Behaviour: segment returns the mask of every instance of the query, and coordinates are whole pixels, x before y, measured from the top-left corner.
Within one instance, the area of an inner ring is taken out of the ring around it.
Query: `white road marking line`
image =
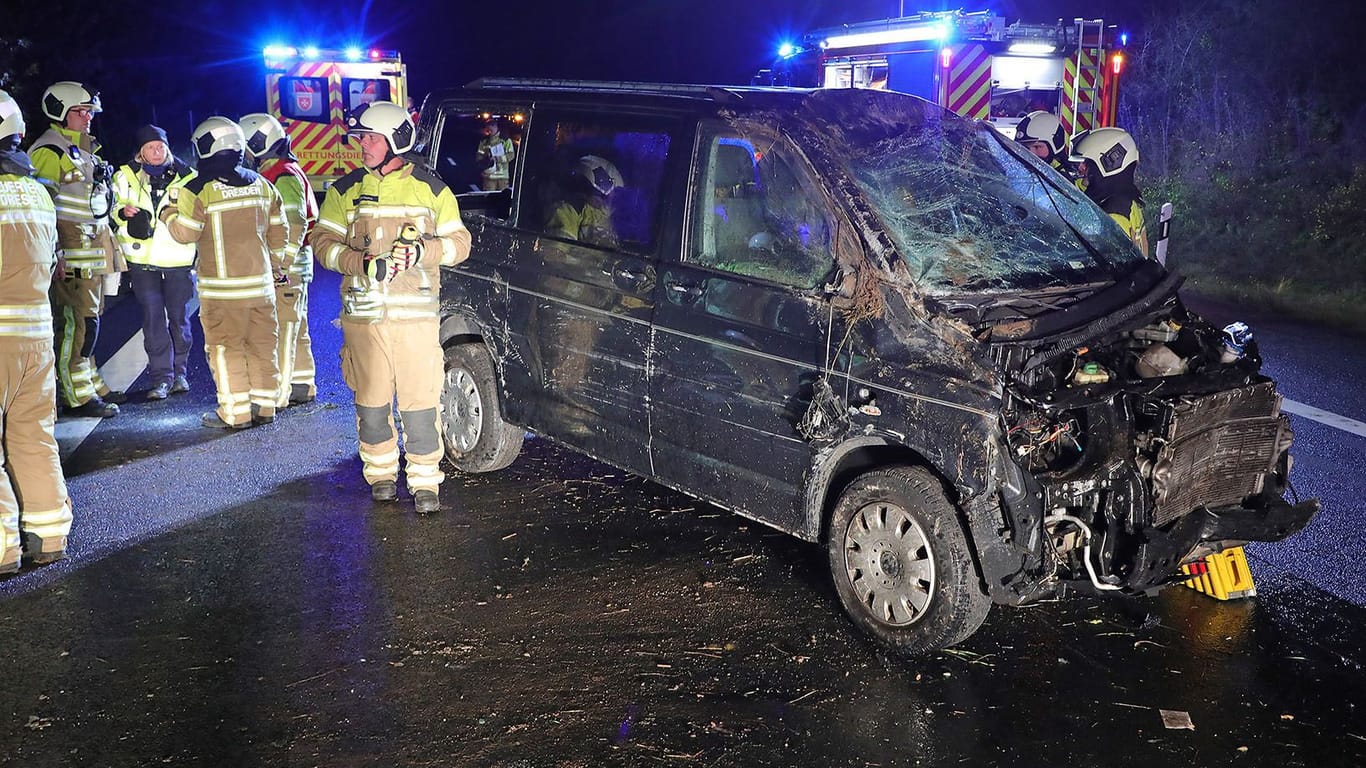
[[[139,329],[100,369],[101,375],[112,390],[126,391],[147,366],[148,360],[143,344],[143,332]],[[65,417],[56,424],[54,432],[59,444],[59,457],[64,461],[73,453],[103,419],[90,417]]]
[[[101,375],[111,390],[126,391],[147,367],[148,361],[143,343],[144,333],[139,329],[100,369]],[[63,462],[77,449],[103,419],[87,417],[64,417],[55,425],[54,433],[59,445],[59,457]],[[190,318],[197,313],[199,304],[197,296],[192,298],[188,306]]]
[[[1366,423],[1288,399],[1282,399],[1282,410],[1359,436],[1366,437]]]

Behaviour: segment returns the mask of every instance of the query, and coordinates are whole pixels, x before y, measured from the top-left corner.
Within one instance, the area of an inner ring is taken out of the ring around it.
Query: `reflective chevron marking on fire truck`
[[[1078,56],[1069,56],[1064,63],[1064,92],[1061,108],[1061,122],[1066,133],[1070,136],[1078,132],[1098,127],[1096,121],[1096,104],[1094,100],[1099,76],[1099,59],[1095,50],[1090,48],[1081,48]],[[1081,61],[1080,84],[1078,80],[1078,57]]]
[[[284,120],[286,129],[291,138],[291,145],[304,172],[311,177],[331,175],[334,159],[333,145],[337,134],[336,124],[341,101],[330,98],[334,88],[328,87],[335,75],[335,65],[329,61],[298,65],[290,74],[289,87],[271,89],[271,113],[279,115],[279,100],[286,98],[294,100],[294,113],[305,114],[314,111],[313,99],[322,100],[328,103],[327,122],[314,122],[306,120]],[[312,87],[312,82],[303,78],[319,78],[325,85],[321,93]]]
[[[947,98],[944,104],[949,110],[969,118],[986,119],[990,113],[992,56],[982,45],[968,44],[954,51],[946,87]]]

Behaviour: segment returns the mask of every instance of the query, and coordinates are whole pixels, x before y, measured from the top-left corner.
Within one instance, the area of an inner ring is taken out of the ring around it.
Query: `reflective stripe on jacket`
[[[52,340],[54,331],[48,294],[51,283],[57,243],[55,207],[48,192],[33,178],[12,174],[0,174],[0,337]]]
[[[121,251],[129,262],[157,268],[185,267],[193,265],[196,253],[195,245],[181,243],[173,238],[166,227],[161,225],[157,215],[171,203],[169,190],[182,188],[194,175],[193,170],[175,161],[177,166],[165,172],[175,174],[175,178],[167,185],[167,192],[154,203],[150,179],[140,165],[128,164],[119,168],[114,177],[114,207],[115,237]],[[129,230],[129,223],[122,218],[122,209],[129,205],[151,213],[152,236],[148,238],[136,238]]]
[[[178,191],[177,207],[162,214],[170,234],[179,242],[199,244],[199,294],[204,300],[264,300],[273,302],[275,275],[283,272],[287,229],[278,192],[268,181],[256,174],[249,174],[249,183],[239,187],[197,175]]]
[[[384,320],[419,320],[439,317],[440,266],[454,266],[468,258],[472,238],[461,220],[456,198],[439,178],[406,162],[401,168],[383,176],[368,168],[359,168],[340,179],[326,193],[312,237],[315,253],[322,267],[342,274],[342,321],[372,323]],[[423,252],[419,264],[388,281],[375,281],[366,276],[366,258],[387,258],[401,229],[408,224],[415,226],[422,235]]]
[[[298,278],[298,282],[311,283],[313,278],[313,259],[309,241],[310,232],[318,217],[318,206],[310,183],[297,162],[276,158],[269,158],[261,165],[260,173],[275,186],[281,197],[283,209],[288,222],[290,235],[286,250],[289,273]]]
[[[95,206],[103,207],[107,201],[107,187],[94,182],[99,144],[89,135],[53,125],[31,145],[29,152],[38,176],[51,182],[56,188],[55,207],[58,219],[59,247],[68,268],[90,270],[97,273],[121,271],[126,267],[115,246],[106,211],[96,211]]]

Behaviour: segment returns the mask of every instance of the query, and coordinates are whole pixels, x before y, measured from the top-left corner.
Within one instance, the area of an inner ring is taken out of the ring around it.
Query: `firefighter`
[[[266,113],[254,113],[243,116],[240,121],[246,140],[246,155],[257,164],[257,169],[279,192],[289,228],[289,240],[286,246],[288,265],[286,281],[275,283],[276,306],[279,323],[279,342],[277,358],[280,375],[280,391],[276,400],[277,408],[310,402],[316,398],[315,368],[308,325],[308,288],[313,278],[313,258],[308,239],[310,231],[317,218],[317,204],[312,187],[291,150],[290,139],[277,119]]]
[[[215,116],[205,120],[193,131],[192,142],[200,159],[196,176],[181,189],[171,191],[174,204],[160,213],[175,240],[199,245],[200,317],[204,332],[206,357],[217,387],[217,410],[200,416],[205,427],[238,429],[274,422],[279,383],[276,355],[278,337],[274,282],[285,280],[288,229],[278,192],[267,180],[242,166],[246,141],[241,128],[228,118]]]
[[[513,141],[501,135],[498,117],[489,117],[485,122],[483,129],[483,138],[477,147],[476,156],[476,164],[481,170],[481,188],[485,191],[500,191],[508,188],[510,181],[510,166],[515,157],[516,149]]]
[[[568,194],[551,208],[546,227],[549,234],[606,247],[616,247],[619,241],[613,225],[610,202],[611,193],[623,185],[623,178],[613,163],[597,155],[583,155],[571,170],[568,186]]]
[[[1063,159],[1069,156],[1066,151],[1066,135],[1058,118],[1050,112],[1039,110],[1028,113],[1016,126],[1015,140],[1023,145],[1046,163],[1065,175],[1069,175],[1069,171]]]
[[[120,167],[113,180],[115,238],[128,264],[133,291],[142,307],[143,345],[148,358],[148,375],[152,386],[145,397],[150,400],[164,400],[169,394],[188,392],[187,365],[193,338],[189,305],[196,293],[195,247],[175,241],[165,226],[159,226],[158,214],[170,204],[168,190],[180,188],[193,177],[195,171],[171,153],[165,131],[156,125],[145,125],[135,133],[139,150],[131,162]]]
[[[111,166],[98,156],[100,146],[89,131],[95,114],[102,112],[98,92],[80,83],[62,80],[47,88],[42,99],[42,110],[51,122],[50,128],[35,140],[29,151],[38,176],[55,187],[59,234],[58,277],[52,287],[59,355],[57,371],[67,412],[87,417],[111,417],[118,414],[117,404],[127,400],[125,393],[109,390],[92,358],[107,291],[105,277],[126,270],[126,264],[115,245],[109,222]]]
[[[1077,164],[1079,180],[1085,182],[1084,193],[1115,220],[1146,257],[1149,252],[1141,194],[1135,182],[1135,174],[1139,159],[1138,149],[1131,135],[1121,128],[1105,127],[1081,133],[1074,140],[1071,161]]]
[[[440,461],[443,452],[439,404],[443,380],[443,356],[438,333],[440,267],[457,265],[469,255],[471,236],[462,223],[455,197],[439,178],[399,157],[413,147],[415,130],[405,110],[397,104],[378,102],[360,107],[348,118],[348,132],[359,139],[363,165],[340,179],[326,193],[314,233],[314,247],[321,266],[342,274],[342,372],[354,395],[363,472],[376,502],[396,499],[400,449],[392,411],[395,397],[403,430],[407,485],[419,515],[439,510]]]
[[[51,196],[37,180],[29,157],[18,148],[26,126],[17,103],[0,89],[0,451],[5,471],[0,471],[0,574],[15,573],[21,566],[21,543],[32,562],[42,564],[63,558],[73,516],[54,434],[56,415],[52,311],[48,297],[58,244],[58,219]]]

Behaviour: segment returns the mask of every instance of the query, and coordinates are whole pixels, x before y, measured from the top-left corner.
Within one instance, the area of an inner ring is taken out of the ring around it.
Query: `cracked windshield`
[[[928,103],[888,94],[870,93],[861,108],[846,115],[829,115],[833,124],[845,126],[843,140],[831,143],[872,205],[920,288],[928,294],[983,293],[1111,281],[1143,258],[1112,220],[1062,177],[986,125],[964,119]]]

